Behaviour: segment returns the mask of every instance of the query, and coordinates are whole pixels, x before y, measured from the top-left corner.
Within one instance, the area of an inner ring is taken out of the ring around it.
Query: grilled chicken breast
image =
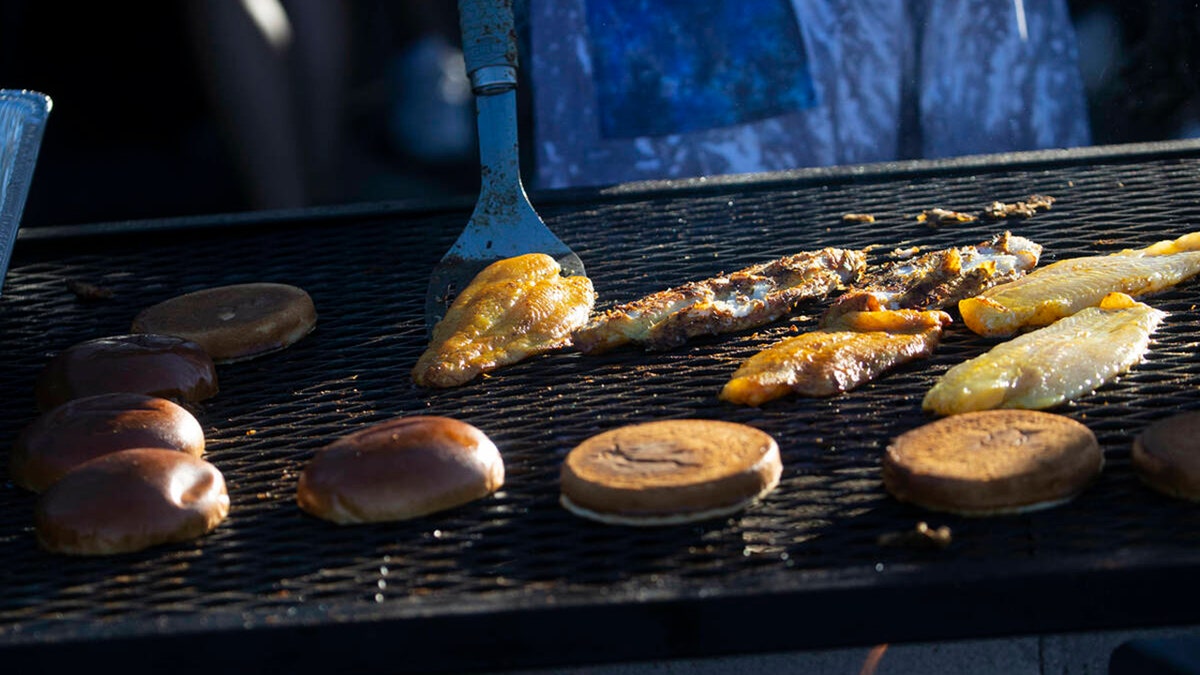
[[[591,280],[584,276],[561,277],[561,267],[551,256],[534,253],[498,261],[481,271],[453,302],[443,319],[434,327],[429,345],[412,371],[413,380],[421,386],[445,388],[465,384],[481,374],[535,355],[570,345],[572,332],[585,324],[592,310],[596,298]]]
[[[1098,388],[1139,363],[1147,352],[1151,335],[1166,315],[1121,293],[1111,293],[1096,306],[1087,308],[1047,326],[1019,336],[998,345],[982,355],[950,368],[927,393],[923,401],[923,409],[943,415],[998,408],[1044,409],[1080,397]]]
[[[965,323],[973,332],[986,337],[1008,337],[1022,329],[1043,326],[1097,304],[1111,292],[1139,296],[1168,289],[1200,272],[1200,233],[1192,233],[1174,240],[1159,242],[1149,247],[1100,256],[1090,256],[1059,261],[1038,270],[1022,278],[993,288],[959,302],[958,307]]]
[[[574,346],[585,353],[596,354],[633,342],[649,350],[664,350],[679,346],[695,336],[721,334],[759,326],[779,318],[803,301],[823,298],[859,278],[866,266],[866,255],[861,251],[827,248],[818,251],[798,253],[746,268],[730,274],[693,282],[654,293],[634,301],[618,305],[598,315],[573,334]]]

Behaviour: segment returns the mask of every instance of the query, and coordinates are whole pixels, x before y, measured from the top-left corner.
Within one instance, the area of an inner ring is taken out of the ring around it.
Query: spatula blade
[[[425,303],[425,324],[429,332],[441,320],[457,295],[487,266],[500,260],[528,253],[543,253],[555,258],[568,276],[586,275],[581,259],[546,226],[531,204],[521,182],[519,163],[516,93],[517,78],[515,33],[513,27],[512,0],[459,0],[460,23],[463,31],[464,55],[476,102],[481,172],[481,189],[476,207],[462,233],[432,273]]]

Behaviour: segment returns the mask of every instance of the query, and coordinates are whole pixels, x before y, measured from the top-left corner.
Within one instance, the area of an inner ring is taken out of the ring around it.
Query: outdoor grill
[[[824,399],[786,397],[756,409],[722,403],[716,393],[741,361],[783,335],[813,327],[825,304],[803,305],[789,320],[652,354],[629,348],[594,357],[567,351],[530,359],[453,390],[415,388],[408,373],[427,343],[422,306],[430,271],[461,230],[472,204],[389,204],[25,230],[0,295],[0,394],[0,667],[6,672],[73,667],[111,657],[136,672],[353,672],[464,671],[1200,623],[1200,509],[1142,487],[1129,464],[1129,444],[1149,422],[1200,406],[1200,283],[1191,281],[1147,301],[1169,313],[1144,364],[1094,394],[1054,410],[1089,425],[1106,451],[1105,471],[1085,493],[1062,507],[1018,516],[970,519],[927,512],[891,499],[881,485],[880,459],[890,438],[930,420],[920,402],[938,374],[993,345],[955,321],[933,358],[907,365],[845,395]],[[1138,247],[1200,229],[1200,144],[1173,144],[805,171],[533,195],[545,222],[582,257],[599,295],[597,310],[660,289],[802,250],[876,245],[873,263],[896,247],[934,248],[979,243],[1006,229],[1044,245],[1043,262]],[[193,407],[208,436],[208,459],[223,471],[233,500],[229,519],[197,541],[112,557],[72,558],[40,552],[31,529],[35,496],[7,480],[7,446],[36,415],[32,382],[52,354],[85,339],[127,332],[136,312],[169,297],[206,287],[253,281],[293,283],[311,293],[319,314],[317,330],[290,349],[218,368],[220,394]],[[558,504],[558,471],[566,451],[589,436],[616,426],[665,418],[715,418],[750,424],[775,436],[785,469],[779,488],[744,513],[706,523],[656,528],[609,527],[573,516]],[[487,431],[504,454],[508,480],[498,495],[440,514],[400,523],[340,527],[303,514],[295,503],[296,476],[315,451],[339,436],[396,416],[429,414],[457,417]],[[1034,194],[1055,196],[1053,209],[1024,220],[932,227],[915,216],[932,207],[976,212],[995,200],[1012,202]],[[919,522],[952,528],[947,548],[883,545],[880,537],[912,531]],[[73,280],[113,291],[109,299],[81,299],[67,288]],[[874,214],[874,224],[842,223],[849,212]]]

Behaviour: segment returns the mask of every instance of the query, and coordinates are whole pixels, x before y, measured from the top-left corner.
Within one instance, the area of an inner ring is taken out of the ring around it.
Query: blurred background
[[[473,196],[478,188],[473,109],[462,67],[455,4],[449,1],[320,0],[290,4],[271,0],[97,3],[73,3],[0,0],[0,87],[41,90],[55,100],[22,224],[29,227],[380,201]],[[1200,13],[1195,2],[1165,1],[1071,0],[1069,6],[1077,37],[1093,145],[1200,137]],[[249,30],[285,45],[287,54],[262,52]]]

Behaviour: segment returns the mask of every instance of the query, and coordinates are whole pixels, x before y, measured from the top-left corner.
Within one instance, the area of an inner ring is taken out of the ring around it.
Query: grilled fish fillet
[[[828,325],[816,331],[785,339],[753,355],[740,366],[720,392],[719,398],[732,403],[755,406],[791,393],[814,397],[835,395],[852,389],[903,363],[930,355],[939,342],[943,327],[952,321],[946,312],[935,310],[883,310],[843,313],[834,325]]]
[[[584,276],[563,277],[558,263],[549,255],[534,253],[497,261],[481,271],[457,297],[442,320],[434,327],[429,345],[412,371],[413,380],[420,386],[444,388],[465,384],[481,374],[532,356],[570,345],[572,332],[586,323],[596,299],[591,280]]]
[[[1200,233],[1192,233],[1174,240],[1159,242],[1149,247],[1101,256],[1090,256],[1059,261],[1012,282],[988,290],[975,297],[962,300],[958,306],[964,322],[974,332],[985,337],[1007,337],[1024,328],[1044,326],[1087,307],[1096,306],[1108,293],[1117,292],[1138,296],[1168,289],[1200,272]]]
[[[804,300],[819,299],[859,278],[866,266],[866,256],[862,251],[828,248],[817,251],[799,253],[749,267],[730,274],[693,282],[651,294],[634,301],[618,305],[594,317],[573,335],[574,346],[585,353],[598,354],[632,342],[650,350],[663,350],[679,346],[695,336],[721,334],[759,326],[783,316]]]
[[[976,295],[988,288],[1017,279],[1036,266],[1040,258],[1042,246],[1028,239],[1005,232],[974,246],[953,247],[934,251],[914,258],[885,265],[877,273],[869,274],[864,282],[839,297],[823,318],[824,323],[834,321],[839,314],[846,311],[893,309],[941,309],[962,299]]]
[[[1122,293],[1111,293],[1096,306],[1087,308],[1047,326],[1019,336],[998,345],[982,355],[950,368],[927,393],[923,401],[923,409],[942,415],[998,408],[1044,409],[1089,393],[1133,367],[1143,359],[1149,347],[1150,336],[1166,315]]]
[[[829,396],[848,391],[901,364],[931,355],[940,341],[943,327],[951,323],[951,317],[938,309],[999,282],[1015,279],[1037,264],[1042,246],[1007,232],[979,245],[938,250],[907,261],[886,266],[865,284],[842,295],[822,317],[819,330],[783,340],[745,360],[718,396],[729,402],[755,406],[790,393],[808,396]]]

